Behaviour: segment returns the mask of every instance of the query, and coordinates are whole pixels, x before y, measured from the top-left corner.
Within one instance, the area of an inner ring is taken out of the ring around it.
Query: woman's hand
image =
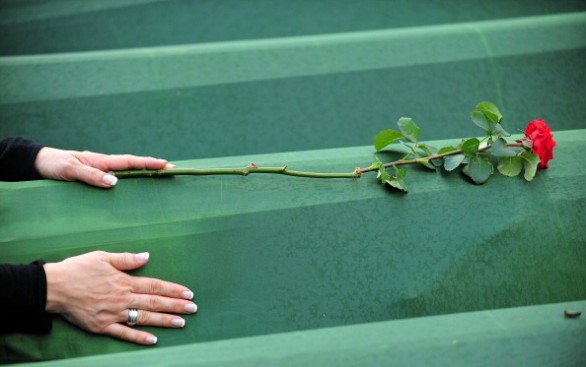
[[[124,272],[141,267],[148,261],[149,254],[111,253],[98,251],[70,258],[58,263],[48,263],[44,265],[47,281],[47,295],[46,312],[57,313],[76,326],[95,333],[103,334],[139,344],[151,345],[157,343],[157,338],[152,334],[127,326],[129,309],[134,308],[138,310],[136,325],[144,325],[173,328],[182,328],[185,324],[185,319],[172,314],[189,314],[197,312],[197,306],[191,301],[193,294],[189,289],[181,285],[156,279],[131,276]]]
[[[140,157],[132,155],[108,155],[84,151],[85,152],[63,150],[47,147],[43,147],[39,152],[35,161],[35,167],[42,177],[56,180],[71,181],[77,180],[82,181],[90,185],[105,188],[109,188],[115,185],[117,181],[116,177],[108,173],[110,171],[134,169],[157,169],[174,168],[174,165],[170,165],[166,160],[151,158],[153,157]]]

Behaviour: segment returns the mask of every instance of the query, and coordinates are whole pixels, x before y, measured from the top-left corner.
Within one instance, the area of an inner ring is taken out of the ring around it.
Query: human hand
[[[139,169],[156,169],[175,168],[165,160],[148,157],[140,157],[132,155],[107,155],[86,151],[82,152],[56,149],[55,148],[43,147],[38,154],[35,163],[35,167],[42,177],[58,180],[69,181],[79,180],[93,186],[104,188],[109,188],[113,186],[117,183],[117,178],[107,172],[118,170]]]
[[[185,324],[185,319],[168,313],[189,314],[197,312],[197,306],[191,301],[193,294],[189,289],[181,285],[152,278],[132,276],[124,272],[141,267],[148,261],[149,254],[111,253],[97,251],[70,258],[58,263],[48,263],[44,265],[47,282],[47,295],[46,312],[59,314],[72,324],[94,333],[103,334],[138,344],[151,345],[157,342],[156,336],[126,325],[130,308],[138,309],[138,318],[135,324],[172,328],[182,328]]]

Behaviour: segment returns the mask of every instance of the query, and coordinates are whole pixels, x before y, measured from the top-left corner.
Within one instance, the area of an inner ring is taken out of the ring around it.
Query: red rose
[[[525,129],[526,138],[532,142],[532,152],[540,157],[540,163],[538,164],[538,168],[549,168],[549,160],[553,159],[553,150],[557,143],[553,139],[550,128],[544,120],[538,119],[530,122]]]

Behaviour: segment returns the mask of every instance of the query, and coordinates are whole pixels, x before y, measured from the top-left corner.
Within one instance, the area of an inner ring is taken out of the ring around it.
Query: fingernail
[[[168,163],[165,167],[164,169],[173,169],[177,167],[175,166],[177,165]]]
[[[192,300],[194,296],[193,292],[189,291],[184,291],[182,294],[183,298]]]
[[[135,258],[140,261],[145,261],[149,259],[149,253],[147,252],[142,252],[144,253],[139,253],[135,255]]]
[[[171,321],[172,325],[176,327],[181,328],[185,326],[185,320],[181,318],[176,318]]]
[[[184,305],[184,309],[185,311],[191,313],[195,313],[197,310],[197,305],[193,303],[192,303]]]
[[[148,336],[146,340],[148,341],[146,342],[153,345],[157,343],[157,337],[153,336]]]
[[[103,176],[102,181],[105,184],[109,186],[115,186],[118,180],[117,177],[114,176],[110,174],[107,174]]]

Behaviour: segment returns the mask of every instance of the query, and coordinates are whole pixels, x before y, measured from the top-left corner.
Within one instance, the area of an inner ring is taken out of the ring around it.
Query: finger
[[[145,252],[136,254],[128,253],[107,253],[108,259],[111,265],[115,267],[116,269],[124,271],[133,270],[138,268],[146,264],[150,256],[148,252]]]
[[[136,294],[130,303],[130,307],[146,311],[170,313],[181,314],[191,314],[197,312],[197,305],[190,301],[181,299],[159,296],[144,294]]]
[[[104,167],[100,167],[107,171],[125,170],[130,169],[163,169],[167,166],[168,162],[166,160],[149,157],[142,157],[131,155],[112,155],[104,157]]]
[[[178,284],[154,278],[138,277],[133,277],[130,284],[132,292],[140,294],[156,295],[175,298],[186,299],[190,300],[193,299],[194,293],[187,288]]]
[[[137,330],[122,324],[115,323],[108,326],[104,331],[106,335],[109,335],[115,338],[127,341],[138,344],[147,345],[153,345],[157,343],[157,337],[149,333],[143,331]]]
[[[174,283],[153,278],[141,277],[130,277],[130,283],[132,292],[140,294],[146,294],[185,299],[189,300],[193,299],[194,295],[187,287]],[[132,270],[144,265],[149,260],[149,252],[135,254],[127,253],[107,253],[110,262],[117,270]]]
[[[76,180],[81,181],[93,186],[104,188],[109,188],[113,186],[117,183],[117,178],[114,176],[99,169],[88,166],[81,163],[70,166],[68,170],[66,178],[70,180]]]
[[[150,326],[170,328],[181,328],[185,326],[185,320],[179,316],[174,315],[165,313],[152,312],[144,310],[138,309],[138,316],[135,325],[144,326]],[[122,318],[127,320],[128,310],[122,314]]]

